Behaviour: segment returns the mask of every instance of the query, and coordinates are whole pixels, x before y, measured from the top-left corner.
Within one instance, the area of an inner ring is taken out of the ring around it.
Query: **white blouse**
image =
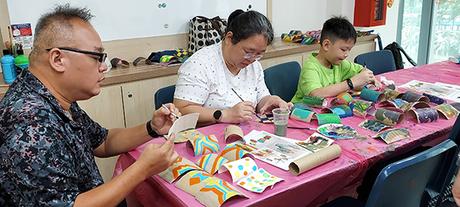
[[[235,93],[231,90],[232,88],[242,97],[244,101],[249,101],[254,103],[254,108],[263,97],[270,95],[264,81],[263,69],[260,63],[256,61],[241,70],[237,75],[233,75],[227,67],[224,61],[222,53],[222,42],[202,48],[190,57],[179,69],[174,98],[188,101],[199,104],[205,107],[220,109],[224,109],[232,107],[241,101]]]

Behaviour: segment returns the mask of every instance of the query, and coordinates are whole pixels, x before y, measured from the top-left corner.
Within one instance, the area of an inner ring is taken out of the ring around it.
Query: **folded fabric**
[[[147,59],[151,61],[152,62],[160,63],[160,61],[161,57],[165,55],[169,55],[173,56],[178,52],[175,50],[163,50],[165,51],[153,52],[151,53]]]
[[[147,59],[151,62],[156,63],[170,63],[168,64],[181,62],[182,64],[189,56],[190,58],[191,53],[184,49],[176,49],[174,50],[165,50],[156,52],[152,52]]]

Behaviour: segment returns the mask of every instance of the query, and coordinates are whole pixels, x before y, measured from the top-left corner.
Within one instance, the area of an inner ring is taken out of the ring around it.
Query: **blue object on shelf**
[[[1,64],[3,73],[3,77],[6,84],[10,84],[13,83],[16,78],[16,71],[14,62],[14,58],[11,54],[9,50],[3,50],[3,52],[4,56],[1,59]]]

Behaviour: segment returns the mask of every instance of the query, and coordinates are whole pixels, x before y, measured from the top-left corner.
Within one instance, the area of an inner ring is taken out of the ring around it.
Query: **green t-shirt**
[[[312,53],[304,63],[301,72],[298,83],[297,91],[291,101],[292,103],[296,103],[301,102],[303,97],[310,94],[313,90],[325,87],[334,84],[342,82],[347,79],[352,77],[357,74],[361,72],[363,66],[351,62],[347,60],[343,60],[339,65],[333,65],[331,69],[324,66],[320,63],[316,57],[318,53]]]

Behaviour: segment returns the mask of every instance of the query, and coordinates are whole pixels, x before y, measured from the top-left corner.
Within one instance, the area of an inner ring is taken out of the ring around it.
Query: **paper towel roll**
[[[341,152],[341,149],[339,145],[335,144],[332,145],[326,148],[300,158],[289,164],[289,170],[292,174],[297,175],[298,175],[311,169],[320,165],[336,158],[340,156]]]

